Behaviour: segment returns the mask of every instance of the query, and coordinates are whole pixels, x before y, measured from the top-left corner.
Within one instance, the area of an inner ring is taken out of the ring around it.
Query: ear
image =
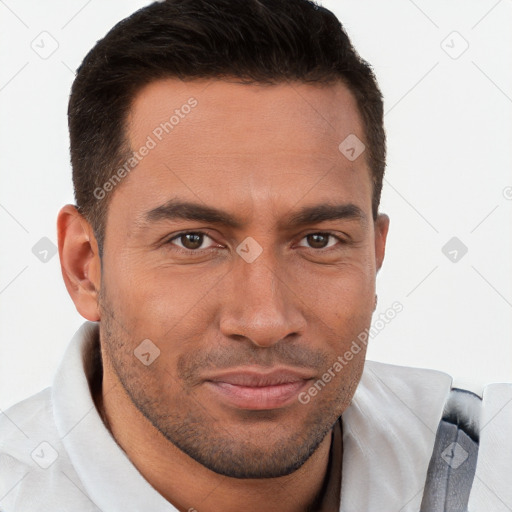
[[[60,210],[57,221],[59,254],[63,278],[67,289],[79,313],[89,321],[99,321],[100,317],[99,312],[98,300],[101,278],[101,263],[96,239],[91,226],[74,205],[66,205]]]
[[[377,272],[379,271],[382,265],[384,259],[385,253],[386,242],[389,226],[390,219],[387,215],[383,214],[379,214],[375,222],[375,246],[376,268]]]

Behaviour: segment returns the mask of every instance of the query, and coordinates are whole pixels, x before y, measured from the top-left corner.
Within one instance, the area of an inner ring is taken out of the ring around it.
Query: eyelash
[[[188,234],[202,235],[209,238],[213,240],[213,239],[208,233],[201,231],[185,231],[175,235],[165,243],[168,245],[173,245],[172,242]],[[315,232],[309,233],[305,235],[301,238],[301,242],[305,238],[312,235],[321,235],[328,236],[334,238],[342,245],[346,244],[347,241],[331,232],[325,232],[321,231],[319,232]],[[200,254],[211,250],[219,248],[217,247],[213,247],[205,249],[188,249],[183,247],[175,246],[178,251],[189,255],[192,254]],[[317,252],[326,252],[332,249],[336,244],[333,245],[333,246],[317,249],[309,247],[310,250]]]

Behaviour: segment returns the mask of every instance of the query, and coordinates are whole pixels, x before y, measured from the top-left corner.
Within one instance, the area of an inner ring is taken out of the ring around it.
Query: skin
[[[351,163],[337,148],[350,133],[364,141],[363,127],[354,98],[343,84],[324,85],[286,84],[263,86],[215,80],[183,82],[171,79],[149,83],[134,99],[126,129],[132,149],[140,149],[154,129],[192,96],[199,102],[114,190],[109,205],[102,263],[91,225],[70,204],[63,207],[58,216],[59,250],[64,280],[78,311],[86,320],[99,321],[104,377],[97,405],[115,439],[149,483],[180,510],[245,511],[261,510],[286,512],[305,511],[318,494],[326,475],[332,426],[349,405],[361,377],[365,355],[364,347],[307,405],[295,401],[285,407],[261,411],[241,409],[222,401],[204,382],[205,377],[237,366],[265,371],[279,364],[308,371],[314,383],[370,324],[375,302],[375,277],[383,262],[389,219],[384,214],[372,219],[372,184],[365,153]],[[225,210],[240,223],[237,227],[205,221],[162,218],[148,222],[146,213],[175,198]],[[353,204],[361,215],[291,226],[289,216],[303,207],[326,204]],[[134,356],[134,349],[147,338],[159,348],[160,356],[147,367]],[[251,264],[244,260],[235,250],[249,236],[263,249]],[[203,237],[177,237],[182,231],[205,233]]]

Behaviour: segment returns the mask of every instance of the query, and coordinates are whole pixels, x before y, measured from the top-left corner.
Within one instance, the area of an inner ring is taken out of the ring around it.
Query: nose
[[[220,329],[224,336],[239,340],[243,338],[249,340],[258,347],[269,347],[288,337],[303,333],[306,322],[299,306],[304,303],[293,291],[293,283],[289,273],[284,271],[275,259],[264,250],[260,256],[250,264],[239,257],[235,262],[233,269],[228,275],[228,284],[221,314]]]

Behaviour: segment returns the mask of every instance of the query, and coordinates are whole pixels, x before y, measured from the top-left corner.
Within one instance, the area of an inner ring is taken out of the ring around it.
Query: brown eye
[[[182,233],[172,238],[169,242],[170,244],[174,244],[183,249],[192,251],[196,251],[199,249],[204,249],[206,248],[201,246],[204,244],[206,238],[211,239],[209,236],[204,233],[198,232],[189,232],[185,233]]]
[[[307,241],[307,247],[314,249],[323,249],[333,246],[339,238],[329,233],[312,233],[307,235],[302,239]],[[329,239],[332,239],[332,242],[329,242]]]
[[[307,236],[308,242],[312,248],[324,248],[326,245],[328,241],[329,235],[321,234],[313,234]]]
[[[181,236],[180,239],[184,247],[192,250],[200,248],[203,242],[203,237],[201,234],[191,233],[190,234],[186,234]]]

